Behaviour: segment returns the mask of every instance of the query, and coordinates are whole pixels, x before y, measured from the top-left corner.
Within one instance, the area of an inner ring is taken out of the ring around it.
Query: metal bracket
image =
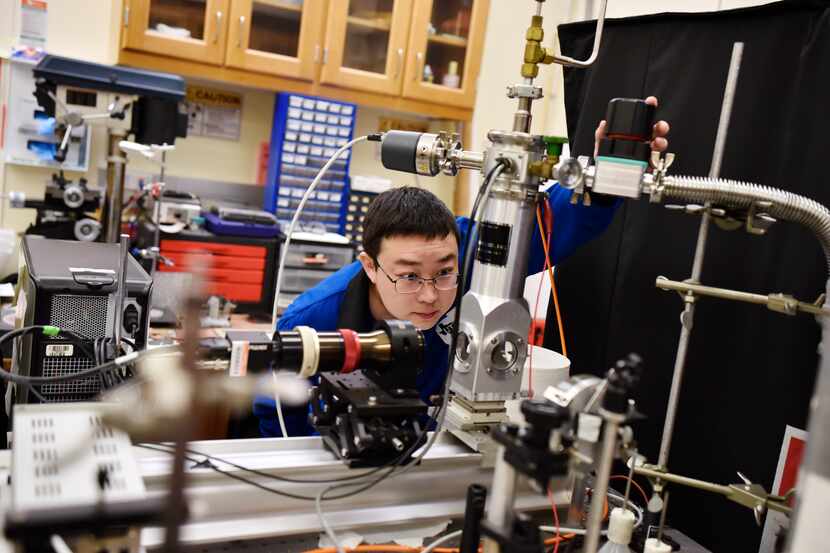
[[[507,97],[512,99],[515,98],[522,98],[539,99],[543,97],[543,89],[539,86],[524,84],[507,85]]]
[[[766,210],[772,207],[772,203],[767,201],[760,201],[752,204],[748,211],[746,219],[746,229],[750,234],[759,235],[763,235],[777,220],[764,212],[759,212],[759,208]]]
[[[650,203],[660,203],[662,200],[662,194],[665,186],[663,181],[669,168],[674,162],[675,158],[675,154],[668,152],[664,155],[657,151],[652,151],[650,159],[650,165],[653,169],[652,184],[650,191]]]

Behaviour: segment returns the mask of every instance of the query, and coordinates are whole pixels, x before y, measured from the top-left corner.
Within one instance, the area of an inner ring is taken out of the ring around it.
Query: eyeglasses
[[[394,284],[396,292],[403,294],[411,294],[419,292],[427,282],[431,282],[437,291],[449,291],[458,287],[459,273],[445,273],[433,278],[424,278],[416,276],[409,276],[393,279],[381,266],[376,259],[375,261],[376,265],[390,281]]]

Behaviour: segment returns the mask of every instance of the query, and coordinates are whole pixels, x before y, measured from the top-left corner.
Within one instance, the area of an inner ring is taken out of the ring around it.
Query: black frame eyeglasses
[[[447,273],[431,278],[425,278],[417,276],[410,276],[393,279],[382,267],[377,260],[374,260],[377,268],[394,284],[396,292],[402,294],[413,294],[419,292],[427,282],[431,282],[434,288],[439,291],[448,291],[456,289],[459,285],[459,272]]]

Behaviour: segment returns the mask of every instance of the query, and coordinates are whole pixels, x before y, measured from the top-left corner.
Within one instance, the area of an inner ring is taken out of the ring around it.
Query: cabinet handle
[[[328,60],[328,55],[329,49],[328,47],[324,47],[323,49],[322,64],[327,64]]]
[[[422,66],[423,59],[424,57],[422,52],[418,52],[416,55],[416,65],[414,74],[414,78],[415,82],[419,82],[422,78],[423,69]]]
[[[314,58],[314,63],[316,64],[320,62],[321,45],[317,44],[315,45]]]
[[[222,11],[217,11],[215,15],[216,23],[216,28],[213,42],[217,44],[221,30],[221,23],[223,15]]]
[[[242,48],[242,41],[244,33],[245,27],[245,20],[246,20],[245,16],[240,16],[239,19],[239,23],[238,44],[238,48]]]
[[[397,61],[396,68],[394,73],[393,80],[397,80],[400,75],[402,69],[404,52],[403,48],[397,48]]]

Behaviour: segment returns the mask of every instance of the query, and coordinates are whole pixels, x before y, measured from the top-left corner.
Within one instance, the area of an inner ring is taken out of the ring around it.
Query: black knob
[[[607,124],[606,131],[609,138],[637,141],[650,141],[655,115],[655,106],[651,105],[640,99],[622,98],[614,98],[609,102],[606,114],[606,120]]]
[[[526,421],[530,425],[537,431],[545,430],[549,431],[562,425],[569,419],[569,414],[568,410],[561,407],[552,402],[545,399],[532,399],[530,400],[524,400],[521,404],[521,411],[524,416]]]
[[[617,361],[613,368],[609,370],[606,377],[608,382],[603,403],[603,408],[617,413],[624,414],[628,411],[628,400],[639,383],[643,369],[643,360],[637,353],[631,353],[624,358]]]

